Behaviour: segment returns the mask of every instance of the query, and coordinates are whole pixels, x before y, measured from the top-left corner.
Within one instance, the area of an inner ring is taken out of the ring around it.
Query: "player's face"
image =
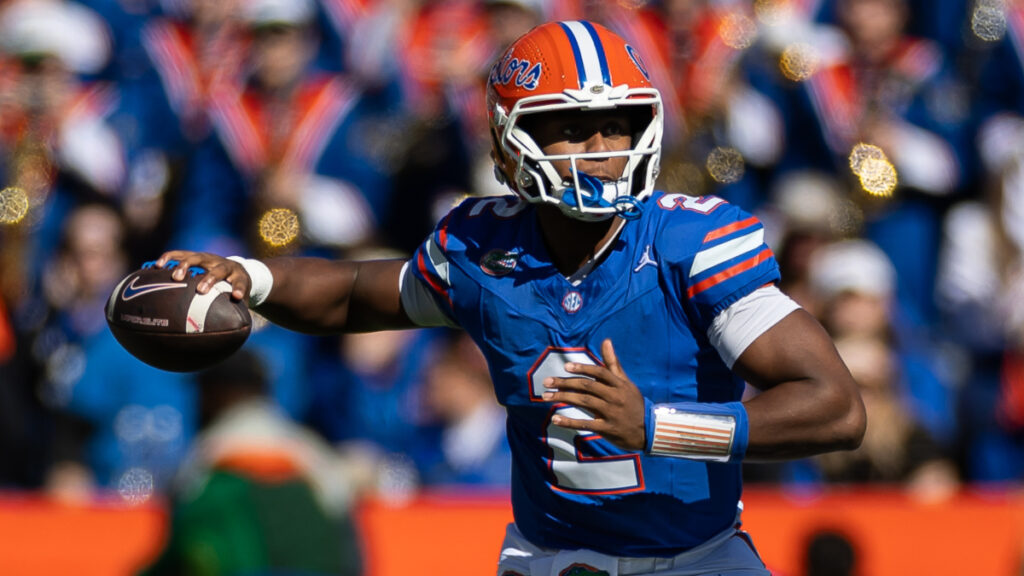
[[[632,129],[629,115],[620,111],[562,111],[554,113],[541,114],[523,120],[523,126],[546,155],[614,152],[627,150],[632,147]],[[622,176],[629,158],[624,156],[605,158],[587,158],[577,160],[577,169],[605,181],[617,180]],[[569,159],[552,162],[561,177],[571,181],[572,173]]]

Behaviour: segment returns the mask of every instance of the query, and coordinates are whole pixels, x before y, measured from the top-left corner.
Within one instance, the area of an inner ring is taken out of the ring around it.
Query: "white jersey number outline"
[[[601,436],[592,432],[574,430],[551,424],[550,418],[555,414],[574,419],[593,419],[592,415],[583,409],[565,404],[555,404],[547,419],[545,441],[550,451],[551,458],[549,467],[554,478],[552,485],[555,489],[571,493],[590,494],[613,494],[643,490],[644,486],[639,454],[625,454],[612,456],[595,454],[587,445],[591,442],[604,440]],[[531,400],[541,402],[545,388],[542,383],[546,377],[565,377],[576,376],[565,371],[564,365],[568,362],[596,365],[600,364],[586,348],[552,348],[548,347],[530,370]]]

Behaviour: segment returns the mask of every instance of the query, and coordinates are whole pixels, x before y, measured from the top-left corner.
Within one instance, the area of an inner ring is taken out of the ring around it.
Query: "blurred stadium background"
[[[763,218],[783,270],[784,289],[823,321],[862,387],[871,424],[859,451],[781,464],[747,466],[746,524],[776,575],[1024,574],[1024,123],[1024,0],[0,0],[0,574],[19,574],[156,574],[200,543],[212,556],[229,553],[228,533],[255,546],[234,565],[251,572],[288,559],[282,548],[317,556],[288,539],[287,526],[318,527],[328,550],[322,574],[490,574],[509,512],[503,419],[477,350],[459,334],[436,330],[313,339],[260,323],[239,366],[201,376],[159,372],[126,355],[106,329],[102,305],[116,280],[171,247],[259,257],[288,253],[355,258],[409,254],[451,204],[466,196],[502,193],[491,173],[482,87],[491,63],[507,43],[542,20],[587,18],[603,23],[637,47],[668,105],[660,188],[726,197]],[[249,524],[220,525],[213,514],[239,504],[232,489],[246,492]]]

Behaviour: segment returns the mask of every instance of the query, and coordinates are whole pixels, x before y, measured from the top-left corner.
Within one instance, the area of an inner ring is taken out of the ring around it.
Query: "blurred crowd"
[[[725,198],[762,217],[783,270],[784,290],[822,320],[863,389],[870,425],[860,450],[785,464],[748,466],[748,480],[815,487],[837,482],[893,483],[928,498],[950,493],[962,482],[1024,481],[1024,0],[0,0],[0,488],[45,490],[72,500],[110,493],[135,502],[180,488],[197,461],[238,463],[216,451],[246,435],[226,434],[210,455],[211,417],[201,408],[210,377],[162,372],[132,359],[113,339],[102,316],[105,301],[117,280],[170,247],[258,257],[292,254],[355,258],[408,255],[460,197],[504,193],[492,174],[483,87],[491,62],[512,39],[544,20],[587,18],[607,25],[636,47],[666,103],[666,130],[659,189]],[[245,351],[262,366],[266,400],[240,429],[336,458],[345,486],[403,499],[422,487],[506,489],[510,464],[502,410],[495,402],[483,357],[463,334],[440,329],[312,338],[257,321]],[[334,465],[293,462],[287,470],[334,474]],[[244,454],[278,446],[269,440],[241,446]],[[283,420],[306,431],[284,433]]]

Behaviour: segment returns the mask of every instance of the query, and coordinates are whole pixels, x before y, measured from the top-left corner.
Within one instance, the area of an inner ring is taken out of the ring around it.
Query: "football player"
[[[498,400],[507,408],[507,430],[513,457],[512,488],[513,524],[508,527],[497,571],[499,575],[610,574],[769,574],[740,526],[741,464],[746,459],[793,458],[858,446],[867,421],[855,383],[820,324],[775,287],[780,275],[759,220],[721,199],[655,191],[663,120],[662,102],[637,51],[604,27],[584,21],[543,23],[515,42],[494,65],[488,83],[487,98],[496,174],[516,195],[467,199],[451,211],[409,260],[348,262],[295,258],[257,260],[180,251],[164,253],[157,264],[177,260],[175,275],[196,264],[210,271],[199,292],[224,279],[262,315],[291,329],[319,333],[446,325],[464,328],[486,355]],[[746,381],[761,392],[742,402]]]

